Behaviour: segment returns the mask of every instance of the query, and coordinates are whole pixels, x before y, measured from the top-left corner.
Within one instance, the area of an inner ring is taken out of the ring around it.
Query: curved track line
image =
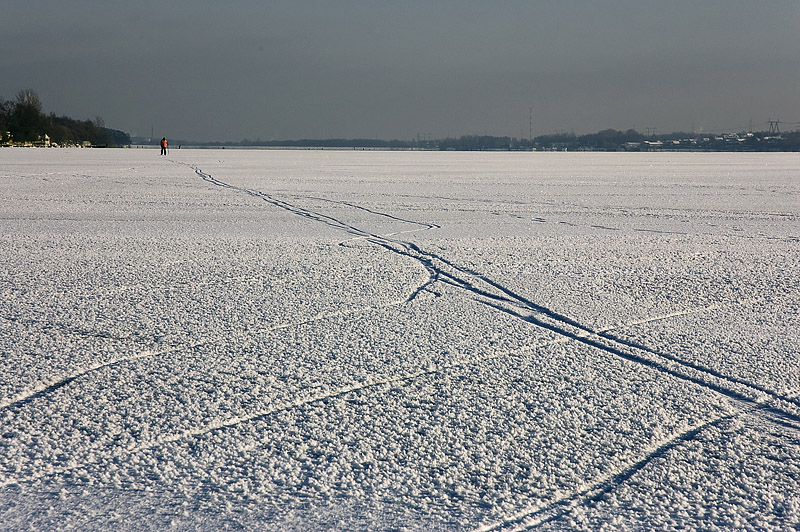
[[[647,466],[655,459],[662,457],[668,452],[682,444],[692,440],[705,429],[718,425],[727,420],[744,415],[745,412],[738,412],[717,417],[711,420],[696,424],[656,445],[644,450],[648,452],[643,458],[629,463],[624,467],[601,478],[590,484],[583,484],[572,494],[557,498],[549,503],[533,506],[506,517],[497,522],[481,526],[474,532],[488,532],[500,530],[519,531],[526,530],[557,519],[567,514],[577,507],[593,502],[597,502]]]
[[[780,394],[743,380],[723,375],[717,372],[670,355],[661,353],[630,342],[619,341],[607,333],[601,334],[581,330],[573,331],[561,324],[545,317],[533,315],[525,316],[516,311],[491,302],[483,302],[485,304],[519,318],[532,324],[568,338],[627,360],[715,392],[735,400],[770,409],[776,414],[796,422],[800,422],[800,413],[794,411],[799,404],[796,398]]]
[[[441,229],[440,225],[433,223],[423,222],[402,218],[386,213],[369,209],[365,207],[349,202],[311,196],[292,196],[297,199],[308,199],[343,205],[356,209],[365,211],[371,214],[391,219],[391,220],[423,226],[428,230],[435,229]]]
[[[237,426],[243,423],[251,422],[277,413],[290,410],[355,392],[363,391],[371,388],[390,385],[406,381],[411,381],[425,375],[436,373],[440,370],[427,370],[399,377],[380,379],[369,379],[362,382],[311,395],[305,398],[287,402],[271,408],[260,410],[243,415],[217,420],[203,426],[176,434],[160,438],[149,443],[128,449],[119,455],[131,454],[181,440],[198,437],[213,432]]]
[[[173,345],[168,348],[159,350],[145,350],[129,357],[122,357],[103,362],[96,363],[73,372],[39,384],[6,399],[0,400],[0,410],[20,406],[51,393],[85,375],[115,365],[130,361],[144,359],[178,351],[191,350],[210,342],[206,340],[202,340],[194,343],[182,345]],[[299,321],[283,323],[272,326],[252,329],[248,331],[252,334],[263,334],[304,325],[323,320],[365,312],[379,310],[405,304],[413,298],[417,297],[418,290],[405,298],[396,300],[382,305],[375,305],[346,310],[321,313],[307,319]]]
[[[79,370],[73,373],[53,379],[0,401],[0,409],[11,408],[21,406],[31,401],[55,391],[77,379],[89,373],[108,367],[126,362],[160,355],[179,350],[179,348],[172,348],[158,351],[146,350],[131,356],[117,358],[103,362],[99,362]]]
[[[395,377],[387,377],[376,379],[370,379],[314,394],[303,399],[287,402],[277,406],[220,420],[176,434],[157,439],[151,443],[130,448],[126,454],[152,448],[184,439],[198,437],[211,432],[232,427],[277,413],[319,402],[351,393],[363,391],[373,388],[401,383],[410,383],[423,376],[440,374],[446,371],[507,356],[518,355],[551,345],[568,342],[568,339],[560,338],[509,350],[496,352],[475,360],[468,360],[451,364],[437,366],[433,369],[429,369]]]
[[[775,423],[793,431],[800,432],[800,426],[786,423],[780,418],[772,420],[773,413],[770,408],[745,404],[739,411],[721,415],[689,427],[683,431],[673,435],[655,446],[651,446],[645,456],[603,476],[595,481],[578,487],[572,494],[561,496],[547,503],[533,506],[506,517],[497,522],[481,526],[474,532],[486,532],[498,530],[519,531],[530,529],[548,522],[554,521],[568,514],[577,507],[600,502],[605,495],[614,491],[636,474],[644,469],[655,459],[664,457],[667,453],[683,444],[693,440],[706,429],[719,425],[726,421],[749,415],[757,415],[769,422]]]
[[[378,235],[387,239],[394,236],[406,234],[416,233],[422,230],[419,229],[411,229],[409,230],[399,231]],[[368,239],[368,237],[360,236],[347,239],[339,243],[340,246],[343,246],[351,242]],[[422,229],[425,230],[430,230],[428,229]]]
[[[666,319],[705,312],[736,305],[742,305],[747,303],[756,301],[755,297],[747,300],[737,300],[736,302],[716,303],[710,305],[706,305],[658,315],[637,320],[604,328],[597,329],[597,333],[603,333],[614,329],[618,329],[632,327]]]

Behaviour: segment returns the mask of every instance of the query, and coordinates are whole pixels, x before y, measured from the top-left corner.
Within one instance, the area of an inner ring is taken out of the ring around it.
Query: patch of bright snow
[[[160,158],[155,150],[6,150],[0,156],[0,423],[0,522],[8,529],[514,530],[725,529],[782,530],[800,527],[800,222],[797,154],[599,154],[178,150]]]

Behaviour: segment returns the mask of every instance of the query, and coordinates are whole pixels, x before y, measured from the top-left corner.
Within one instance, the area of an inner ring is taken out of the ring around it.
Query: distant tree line
[[[364,139],[331,138],[329,139],[311,139],[277,140],[246,139],[236,142],[213,142],[198,143],[190,141],[182,141],[176,140],[175,143],[216,147],[228,146],[251,147],[296,147],[319,148],[357,148],[410,149],[415,147],[415,143],[411,141],[398,140]]]
[[[767,132],[719,134],[687,133],[680,132],[647,136],[633,129],[622,131],[607,129],[598,132],[580,135],[572,133],[561,133],[537,136],[533,139],[523,139],[501,136],[484,136],[472,135],[428,141],[429,148],[443,150],[474,151],[485,150],[542,150],[593,151],[780,151],[800,151],[800,131],[771,134]]]
[[[450,150],[512,150],[529,149],[533,146],[529,140],[512,139],[511,137],[479,136],[470,135],[457,138],[414,140],[351,139],[343,138],[279,140],[244,139],[237,142],[213,142],[197,143],[190,141],[176,141],[176,143],[214,147],[231,146],[246,147],[250,146],[265,147],[343,148],[403,149]]]
[[[441,150],[476,151],[518,150],[524,148],[518,139],[501,136],[475,135],[467,135],[456,138],[447,138],[437,141],[438,147]]]
[[[85,141],[96,146],[121,146],[130,144],[130,136],[122,131],[106,128],[102,118],[98,117],[93,120],[78,120],[65,116],[57,116],[53,113],[45,114],[38,94],[33,89],[25,89],[18,92],[14,100],[5,100],[0,97],[0,143],[33,143],[42,140],[46,134],[51,142],[62,146],[79,144]]]
[[[296,147],[300,148],[405,149],[461,151],[528,151],[532,150],[579,151],[800,151],[800,131],[777,134],[767,132],[718,134],[678,132],[658,135],[645,135],[633,129],[622,131],[607,129],[598,132],[580,135],[572,133],[560,133],[537,136],[533,139],[485,135],[467,135],[455,138],[415,140],[347,139],[341,138],[325,139],[269,140],[255,140],[245,139],[238,142],[214,142],[198,143],[190,141],[175,141],[176,144],[216,147]],[[148,139],[133,139],[144,143]]]
[[[764,132],[746,132],[719,134],[675,132],[666,134],[646,136],[632,128],[624,132],[611,129],[607,129],[602,131],[578,136],[573,133],[565,133],[538,136],[535,140],[535,147],[541,149],[579,151],[580,150],[603,151],[800,151],[800,132],[796,131],[779,134]]]
[[[624,132],[612,129],[607,129],[599,132],[577,136],[573,133],[560,133],[540,136],[536,138],[537,147],[548,149],[568,149],[572,150],[583,149],[591,149],[601,151],[616,151],[624,148],[627,143],[640,143],[645,140],[645,136],[632,128]]]

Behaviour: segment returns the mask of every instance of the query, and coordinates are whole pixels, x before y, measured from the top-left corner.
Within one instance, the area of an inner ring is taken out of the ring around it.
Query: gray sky
[[[668,131],[729,129],[766,128],[767,119],[782,119],[791,130],[800,119],[800,0],[651,0],[339,1],[117,1],[10,1],[3,4],[0,29],[0,97],[11,100],[20,89],[33,88],[40,94],[46,110],[79,118],[103,117],[108,126],[148,137],[152,126],[156,137],[217,140],[353,137],[410,139],[420,133],[438,137],[468,134],[528,136],[529,108],[533,107],[533,135],[563,130],[584,133],[606,128]]]

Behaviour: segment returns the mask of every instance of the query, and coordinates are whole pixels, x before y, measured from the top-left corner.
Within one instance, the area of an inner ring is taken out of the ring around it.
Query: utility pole
[[[533,136],[532,138],[532,105],[529,109],[529,139],[532,143]]]

